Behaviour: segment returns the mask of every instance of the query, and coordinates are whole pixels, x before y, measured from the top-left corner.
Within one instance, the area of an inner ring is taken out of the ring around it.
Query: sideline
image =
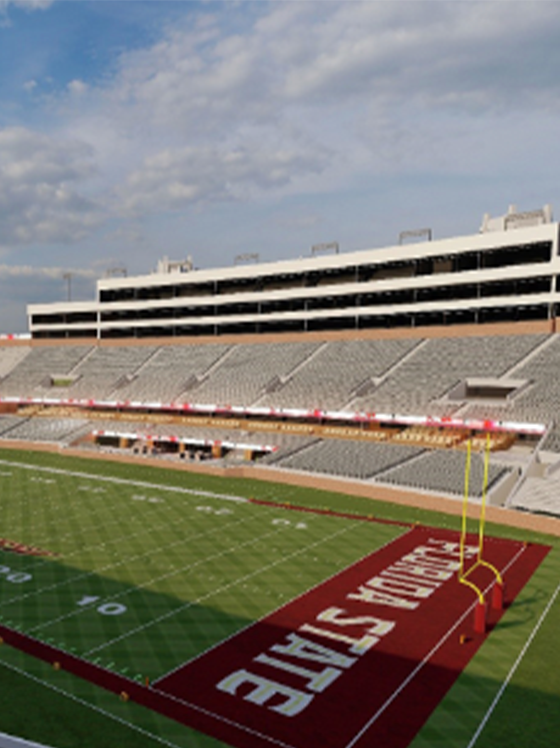
[[[5,733],[0,732],[0,748],[51,748],[45,744],[28,741]]]
[[[550,599],[547,605],[536,624],[503,683],[470,741],[466,748],[473,748],[483,730],[493,713],[505,691],[535,637],[548,614],[560,591],[560,583]]]
[[[58,468],[16,462],[0,459],[0,465],[29,470],[38,471],[111,483],[121,484],[185,494],[219,499],[241,503],[248,503],[248,498],[227,494],[221,494],[195,489],[189,489],[182,487],[158,484],[142,481],[138,481],[131,479],[119,478],[115,476],[106,476],[69,470]]]
[[[0,668],[5,667],[32,681],[73,701],[127,727],[136,732],[153,739],[169,748],[180,748],[177,744],[172,743],[156,734],[150,732],[83,699],[37,677],[14,665],[3,660],[0,660]],[[27,742],[21,739],[11,738],[12,743],[3,744],[2,739],[6,737],[4,733],[0,733],[0,748],[51,748],[48,746],[31,742]]]
[[[254,466],[216,466],[175,463],[154,458],[140,458],[129,456],[94,452],[73,447],[61,449],[57,446],[27,442],[0,440],[0,453],[4,450],[39,452],[90,460],[167,469],[224,478],[238,478],[289,485],[370,499],[374,502],[381,501],[460,517],[462,510],[461,500],[431,493],[422,493],[402,488],[395,488],[369,482],[276,469],[272,467]],[[487,521],[493,523],[560,538],[560,518],[523,512],[501,507],[487,506]],[[478,519],[479,505],[469,505],[469,518]]]

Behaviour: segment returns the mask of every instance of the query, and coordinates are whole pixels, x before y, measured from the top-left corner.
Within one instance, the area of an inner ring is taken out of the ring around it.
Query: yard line
[[[97,530],[101,527],[103,530],[110,526],[122,524],[122,516],[116,519],[108,522],[96,522],[90,526],[80,526],[80,531],[84,534],[88,533],[91,527]],[[102,508],[100,507],[97,501],[94,510],[87,509],[89,517],[105,516],[108,508],[106,505]],[[175,521],[176,507],[165,505],[157,510],[172,515]],[[48,501],[54,510],[62,512],[65,510],[65,501],[60,502]],[[57,535],[57,541],[63,541],[70,537],[75,536],[75,531],[71,530],[61,535]],[[34,544],[37,545],[48,542],[50,535],[45,535],[45,542],[42,539],[40,535],[34,538]],[[139,514],[135,512],[133,516],[134,520],[143,521]],[[85,509],[84,504],[80,504],[80,510]],[[74,554],[64,554],[65,559]],[[49,562],[44,561],[38,566]],[[114,505],[109,507],[114,511]],[[36,511],[31,514],[40,514]],[[109,500],[114,503],[114,498]],[[28,525],[25,529],[30,529]],[[207,498],[202,495],[201,498]],[[154,527],[153,523],[150,527]],[[130,497],[131,501],[134,498]]]
[[[345,567],[336,571],[331,575],[322,580],[290,600],[283,603],[273,610],[265,614],[259,619],[248,624],[241,629],[232,633],[209,647],[192,658],[187,662],[190,664],[197,660],[241,633],[259,625],[263,620],[280,611],[300,598],[304,597],[322,585],[334,579],[339,575],[343,574],[349,567]],[[405,532],[387,541],[377,548],[373,550],[369,550],[360,558],[351,562],[350,566],[353,566],[361,562],[373,553],[376,553],[384,549],[397,540],[412,532],[412,527]],[[185,667],[185,663],[183,662],[153,681],[151,687],[155,687],[158,682],[166,678]]]
[[[495,697],[469,743],[467,748],[473,748],[483,730],[494,711],[504,692],[522,661],[526,653],[553,605],[560,591],[560,583],[553,594],[522,649]]]
[[[286,743],[279,739],[268,735],[248,726],[238,722],[219,713],[210,710],[192,702],[185,701],[173,695],[158,691],[158,693],[168,699],[211,717],[218,721],[236,728],[250,735],[256,736],[272,744],[281,748],[296,748],[295,746]]]
[[[370,728],[406,687],[426,665],[437,651],[447,640],[451,635],[461,624],[468,615],[472,613],[479,601],[475,601],[439,641],[434,646],[431,650],[384,703],[344,748],[352,748]],[[526,549],[522,547],[508,563],[501,570],[502,576],[513,565]],[[491,582],[483,591],[485,596],[495,582]]]
[[[12,664],[2,660],[0,665],[15,672],[44,687],[64,696],[69,699],[81,705],[91,709],[139,733],[149,737],[162,744],[172,748],[181,748],[181,746],[171,742],[154,733],[152,733],[105,710],[98,706],[91,703],[41,679],[23,670]]]
[[[221,494],[195,489],[188,489],[183,487],[173,486],[169,486],[147,482],[120,478],[113,476],[103,476],[51,467],[40,466],[23,463],[16,463],[0,459],[0,465],[5,465],[30,470],[35,470],[50,473],[82,478],[97,481],[135,486],[157,490],[162,490],[172,492],[204,496],[204,497],[244,503],[248,502],[248,498],[227,494]]]
[[[137,538],[143,535],[151,535],[154,530],[163,529],[169,526],[169,519],[165,520],[158,524],[150,524],[146,527],[145,518],[136,514],[133,518],[143,525],[143,529],[135,534],[126,533],[126,540],[133,538]],[[88,546],[83,546],[72,552],[61,554],[64,561],[84,552],[102,548],[109,544],[117,544],[123,541],[119,538],[112,538],[111,540]],[[175,509],[169,508],[169,513],[173,515],[173,524],[175,527],[180,524],[188,524],[193,521],[187,518],[177,523],[177,513]],[[45,565],[51,563],[51,559],[46,558],[37,561],[32,570],[40,568]],[[101,527],[102,531],[114,524],[122,524],[122,517],[114,522],[105,523]],[[172,547],[173,544],[168,544],[165,548]],[[95,527],[99,529],[99,524]],[[42,541],[38,541],[38,545]]]
[[[112,563],[102,567],[86,572],[80,574],[70,578],[22,595],[18,595],[0,603],[0,607],[2,607],[42,593],[79,580],[91,576],[110,570],[148,556],[154,556],[153,548],[144,553],[124,559],[116,563]],[[226,528],[252,520],[255,517],[251,516],[228,524],[222,525],[207,532],[183,538],[175,543],[166,545],[161,552],[165,552],[171,547],[178,545],[219,532],[223,532]]]
[[[84,653],[84,656],[88,656],[126,638],[146,629],[187,609],[205,600],[255,576],[305,552],[321,544],[353,529],[354,525],[349,525],[317,541],[281,558],[276,561],[261,567],[240,578],[201,596],[173,610],[159,616],[146,624],[139,626],[128,632]]]
[[[142,589],[152,584],[193,569],[208,562],[249,545],[255,544],[272,535],[278,534],[284,528],[280,528],[235,546],[232,546],[211,556],[202,559],[179,569],[175,569],[171,572],[156,577],[142,585]],[[43,622],[37,626],[28,630],[28,632],[32,632],[71,617],[79,615],[86,611],[91,609],[96,603],[85,606],[80,606],[80,608],[50,621]],[[131,587],[118,593],[103,599],[109,602],[138,591],[139,587]]]

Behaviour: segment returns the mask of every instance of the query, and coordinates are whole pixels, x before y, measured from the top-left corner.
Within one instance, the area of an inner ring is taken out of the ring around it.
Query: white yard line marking
[[[75,471],[66,470],[59,468],[48,467],[22,463],[15,463],[0,459],[0,464],[16,468],[46,472],[97,481],[135,486],[157,490],[201,496],[229,501],[246,503],[249,499],[229,494],[221,494],[195,489],[189,489],[182,487],[165,485],[120,478],[113,476],[104,476],[91,474]]]
[[[158,742],[171,748],[182,748],[176,744],[171,742],[132,723],[97,706],[39,678],[14,665],[1,660],[0,667],[5,667],[44,687],[61,695],[106,717]]]
[[[111,563],[93,570],[82,573],[61,581],[18,596],[13,597],[0,603],[0,607],[4,607],[11,604],[28,598],[72,583],[122,566],[146,557],[146,556],[153,557],[154,553],[152,549],[136,556],[129,557],[121,560],[116,563]],[[206,532],[185,537],[174,543],[166,545],[162,550],[163,554],[171,547],[202,538],[217,532],[223,533],[226,529],[237,524],[242,524],[256,518],[253,516],[222,525]]]
[[[151,579],[150,581],[143,583],[142,589],[168,578],[184,573],[230,553],[238,551],[242,548],[258,543],[269,536],[278,534],[279,530],[275,530],[235,546],[231,546],[219,552],[188,565]],[[79,615],[90,610],[98,604],[98,601],[93,603],[79,608],[57,618],[42,623],[35,627],[27,630],[33,632],[71,617]],[[122,592],[103,598],[104,602],[109,602],[138,592],[140,587],[130,587]],[[128,559],[120,563],[128,563]]]
[[[110,640],[102,645],[85,652],[83,656],[88,656],[126,638],[146,629],[183,611],[212,597],[225,591],[230,588],[280,564],[305,552],[352,529],[352,525],[350,525],[292,553],[284,556],[276,561],[251,572],[250,573],[199,597],[173,610],[161,615],[147,623],[137,627],[126,633]]]
[[[184,662],[153,681],[152,686],[155,688],[156,684],[195,661],[199,659],[218,647],[234,638],[239,634],[252,628],[260,624],[264,620],[275,614],[281,610],[307,595],[324,584],[328,583],[354,566],[362,562],[371,555],[380,551],[410,533],[413,529],[408,529],[407,531],[393,538],[377,548],[373,550],[369,550],[360,558],[352,562],[347,566],[337,571],[288,601],[283,603],[275,609],[267,613],[257,620],[247,625],[223,639],[217,642],[191,659],[186,663]]]
[[[279,739],[258,731],[234,720],[193,703],[181,699],[171,694],[156,691],[161,695],[170,700],[211,717],[218,721],[236,728],[250,735],[254,735],[274,745],[280,746],[280,748],[295,748],[297,747],[284,742]]]
[[[473,748],[483,730],[493,713],[497,705],[529,648],[548,614],[560,591],[560,583],[553,594],[522,649],[495,697],[469,743],[467,748]]]
[[[169,527],[169,517],[167,520],[157,524],[151,522],[148,524],[144,515],[140,515],[138,510],[135,506],[133,518],[135,522],[142,525],[143,529],[140,531],[132,534],[129,532],[121,538],[112,538],[108,541],[102,542],[92,545],[86,546],[82,546],[74,551],[60,554],[61,559],[65,562],[69,559],[80,554],[101,549],[109,545],[118,545],[133,538],[138,538],[146,535],[150,535],[155,531]],[[169,508],[168,512],[171,518],[174,529],[182,525],[188,525],[192,524],[192,517],[186,517],[179,519],[175,508]],[[110,522],[102,524],[98,523],[94,526],[96,531],[103,531],[107,528],[115,524],[122,525],[123,521],[122,517],[114,522]],[[52,559],[41,559],[32,567],[32,571],[50,563]],[[176,544],[168,544],[162,550],[162,552]],[[227,529],[230,525],[223,524],[223,530]],[[87,527],[82,532],[87,534]],[[72,536],[69,532],[67,536]],[[41,541],[36,544],[40,545]]]
[[[382,714],[426,665],[434,655],[460,625],[467,616],[472,613],[477,604],[476,600],[448,631],[445,635],[443,635],[430,651],[385,702],[366,723],[350,742],[346,744],[345,748],[352,748],[371,727]],[[526,548],[521,548],[513,558],[500,570],[503,575],[517,560],[524,552]],[[492,581],[484,590],[485,595],[492,586]]]

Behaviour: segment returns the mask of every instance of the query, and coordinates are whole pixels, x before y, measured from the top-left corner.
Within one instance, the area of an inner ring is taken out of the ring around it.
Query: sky
[[[231,266],[239,255],[258,253],[261,262],[308,256],[314,244],[337,242],[342,252],[397,244],[400,231],[430,227],[435,238],[477,233],[484,214],[503,215],[511,203],[526,211],[550,204],[560,215],[560,3],[555,0],[438,1],[235,0],[228,2],[167,0],[0,0],[0,334],[27,330],[26,304],[94,299],[95,280],[118,268],[132,275],[152,272],[161,256],[178,260],[192,256],[196,268]]]

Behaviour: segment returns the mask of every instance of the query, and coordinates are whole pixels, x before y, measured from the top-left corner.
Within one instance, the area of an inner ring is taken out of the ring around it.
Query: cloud
[[[191,205],[240,199],[253,193],[283,187],[291,182],[295,174],[320,172],[324,166],[325,153],[319,149],[311,150],[255,147],[250,148],[244,147],[229,149],[216,146],[194,147],[168,149],[146,159],[142,167],[129,175],[126,186],[121,190],[124,212],[137,213],[180,210]]]
[[[57,267],[41,267],[26,265],[14,265],[0,264],[0,278],[24,278],[43,277],[55,279],[63,278],[64,276],[69,274],[73,277],[79,278],[90,279],[97,278],[99,274],[93,270],[83,269],[73,269]]]
[[[344,189],[352,182],[393,172],[455,168],[457,147],[463,155],[475,151],[506,156],[512,149],[511,137],[501,138],[498,119],[513,112],[553,111],[556,106],[560,60],[560,3],[414,2],[295,2],[229,5],[224,13],[213,3],[190,4],[183,20],[175,13],[173,24],[154,31],[151,44],[120,53],[106,73],[95,80],[73,79],[49,99],[50,122],[59,117],[58,137],[42,144],[42,157],[5,156],[0,139],[0,166],[5,177],[0,192],[0,223],[11,242],[76,241],[112,215],[145,217],[235,200],[330,191]],[[115,199],[112,208],[104,198],[94,199],[86,184]],[[481,126],[491,116],[492,128],[481,149]],[[92,180],[94,160],[100,170]]]
[[[150,47],[125,53],[119,59],[115,78],[105,92],[113,108],[146,124],[191,137],[220,133],[248,122],[259,125],[277,123],[281,129],[287,108],[297,107],[313,111],[317,106],[338,107],[353,102],[361,107],[374,102],[400,102],[412,99],[439,107],[492,108],[506,100],[511,104],[557,89],[560,52],[556,40],[560,31],[560,7],[559,3],[491,2],[344,2],[266,3],[255,19],[247,11],[243,31],[229,29],[210,13],[196,25],[189,16],[188,25],[177,24]]]
[[[88,84],[83,81],[78,79],[74,79],[67,84],[67,88],[70,93],[74,95],[79,96],[83,95],[89,88]]]
[[[47,10],[56,0],[0,0],[0,28],[5,27],[10,25],[9,16],[9,8],[18,8],[30,12],[37,10]]]
[[[120,54],[110,80],[95,86],[76,80],[69,85],[63,110],[70,130],[90,139],[113,181],[121,212],[149,214],[251,196],[277,194],[289,184],[293,191],[336,189],[359,174],[384,174],[387,170],[424,168],[435,161],[442,168],[453,159],[454,142],[470,148],[464,132],[472,121],[533,108],[544,111],[555,107],[559,82],[555,72],[560,66],[560,4],[556,3],[328,2],[241,4],[220,15],[211,3],[162,31],[154,44]],[[493,129],[497,150],[504,147]],[[466,118],[459,125],[451,120],[458,115]]]
[[[0,129],[0,241],[4,247],[23,245],[32,243],[71,242],[78,241],[99,225],[102,216],[99,204],[79,192],[77,186],[87,180],[94,172],[92,149],[83,143],[69,140],[59,141],[49,136],[20,127]]]
[[[45,9],[51,6],[55,0],[0,0],[0,9],[8,8],[9,6],[20,7],[28,10]]]

